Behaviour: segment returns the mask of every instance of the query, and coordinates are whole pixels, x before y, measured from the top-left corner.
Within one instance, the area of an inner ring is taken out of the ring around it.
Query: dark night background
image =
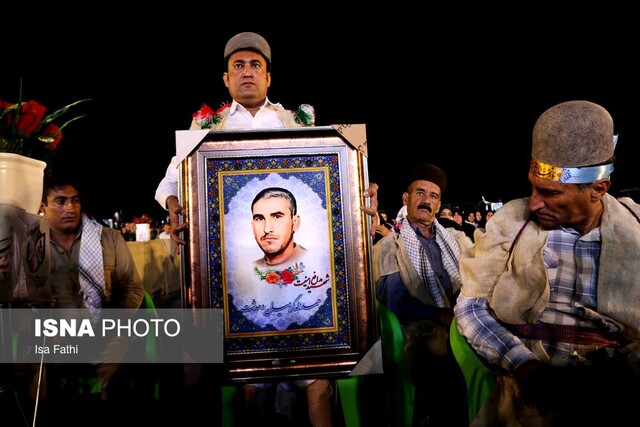
[[[121,210],[125,220],[146,214],[159,221],[166,215],[154,199],[155,189],[174,151],[175,131],[188,128],[192,113],[204,102],[215,108],[230,98],[222,81],[224,44],[235,32],[254,31],[263,35],[271,44],[273,60],[270,99],[292,109],[306,102],[316,107],[316,124],[366,123],[369,180],[380,185],[380,206],[394,214],[400,208],[405,174],[412,165],[429,162],[440,165],[450,177],[444,203],[477,203],[482,198],[505,201],[529,194],[528,171],[531,131],[537,116],[557,102],[583,98],[603,105],[612,115],[619,138],[611,194],[628,195],[623,190],[640,186],[635,145],[640,133],[639,77],[640,67],[633,43],[638,40],[636,26],[622,24],[628,13],[606,13],[598,7],[579,17],[573,11],[541,10],[468,11],[466,20],[452,13],[385,12],[370,18],[318,10],[280,23],[268,18],[257,24],[242,19],[238,10],[232,15],[218,14],[213,4],[200,11],[193,6],[186,15],[178,11],[156,15],[111,9],[85,18],[54,18],[45,14],[35,21],[28,10],[17,13],[3,33],[0,73],[0,99],[17,102],[20,76],[23,80],[23,100],[36,100],[53,111],[78,99],[92,98],[68,112],[67,118],[83,113],[88,115],[65,129],[57,159],[76,168],[84,183],[84,210],[102,220]]]

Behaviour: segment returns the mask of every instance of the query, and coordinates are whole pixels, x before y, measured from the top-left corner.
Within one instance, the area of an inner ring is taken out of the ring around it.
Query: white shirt
[[[265,102],[254,116],[244,107],[234,100],[229,108],[229,114],[226,124],[225,129],[234,129],[285,128],[274,109],[269,107],[273,105],[266,97]],[[156,189],[155,198],[164,209],[167,209],[166,202],[167,198],[172,195],[178,197],[178,167],[181,161],[175,156],[173,156],[163,178]]]

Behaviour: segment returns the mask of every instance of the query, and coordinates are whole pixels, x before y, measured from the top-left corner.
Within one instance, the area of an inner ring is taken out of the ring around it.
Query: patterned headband
[[[592,183],[598,180],[609,178],[614,169],[613,163],[604,164],[595,166],[573,167],[564,167],[551,165],[538,160],[532,157],[529,172],[538,177],[552,181],[562,183],[583,184],[588,183]],[[615,150],[617,143],[618,135],[614,135],[613,142]]]

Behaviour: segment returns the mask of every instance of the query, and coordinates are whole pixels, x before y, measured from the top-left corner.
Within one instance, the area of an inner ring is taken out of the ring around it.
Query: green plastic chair
[[[145,357],[149,363],[155,363],[157,360],[156,338],[150,333],[145,339]],[[143,295],[143,299],[140,306],[140,309],[146,309],[150,310],[154,316],[157,316],[157,310],[154,302],[150,294],[145,290]],[[88,393],[100,393],[102,389],[101,384],[97,378],[93,377],[87,379]],[[158,381],[156,381],[153,394],[154,400],[158,401],[160,398],[160,386]]]
[[[360,406],[359,402],[360,396],[360,377],[354,376],[356,377],[342,378],[336,380],[337,393],[341,404],[344,417],[345,427],[361,427]]]
[[[467,387],[468,397],[469,423],[473,420],[480,409],[495,387],[496,383],[496,378],[494,373],[476,353],[464,336],[462,336],[458,330],[456,321],[454,317],[450,331],[450,341],[452,350],[455,358],[463,373]]]
[[[145,342],[145,354],[148,361],[153,362],[157,362],[156,340],[150,333]],[[157,316],[157,310],[154,302],[150,294],[145,290],[140,308],[145,309],[151,310],[154,316]]]
[[[415,386],[409,381],[406,358],[404,350],[404,337],[400,323],[395,314],[382,303],[377,301],[377,313],[381,330],[381,344],[383,364],[383,373],[388,392],[386,394],[389,418],[393,426],[401,426],[410,427],[413,421]]]

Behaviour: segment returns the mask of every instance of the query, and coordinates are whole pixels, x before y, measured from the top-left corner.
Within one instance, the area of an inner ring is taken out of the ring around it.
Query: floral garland
[[[294,119],[297,123],[305,127],[314,126],[315,124],[315,112],[314,107],[308,104],[303,104],[293,113]]]
[[[221,122],[222,118],[221,113],[230,107],[232,103],[230,102],[224,104],[215,111],[204,102],[199,110],[193,113],[192,117],[197,125],[202,129],[210,129]],[[314,107],[308,104],[302,104],[296,111],[292,113],[295,122],[305,127],[314,126],[315,124],[315,112]]]
[[[282,270],[271,269],[261,270],[256,266],[253,270],[255,274],[259,277],[261,281],[265,281],[267,284],[274,285],[281,287],[291,284],[298,279],[298,275],[304,272],[305,267],[303,263],[296,263],[287,268]]]
[[[210,107],[203,103],[200,109],[194,113],[193,113],[192,117],[201,129],[209,129],[213,126],[218,124],[221,120],[221,115],[222,111],[226,110],[231,106],[231,102],[227,102],[229,103],[224,104],[215,111]]]

